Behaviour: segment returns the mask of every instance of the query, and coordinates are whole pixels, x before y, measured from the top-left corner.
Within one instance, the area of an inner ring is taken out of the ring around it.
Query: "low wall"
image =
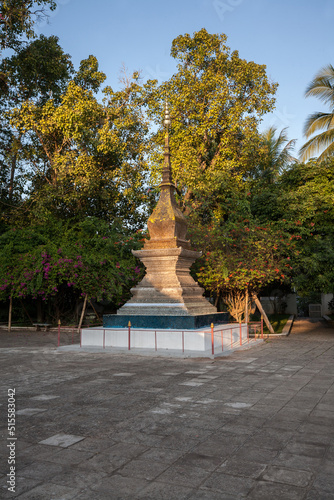
[[[162,329],[107,328],[99,327],[95,328],[83,329],[81,333],[81,347],[95,347],[104,348],[111,347],[129,349],[148,349],[157,351],[162,350],[207,352],[212,350],[217,351],[243,344],[248,341],[248,328],[246,324],[240,324],[233,324],[217,325],[212,332],[211,328],[207,329],[190,330]]]

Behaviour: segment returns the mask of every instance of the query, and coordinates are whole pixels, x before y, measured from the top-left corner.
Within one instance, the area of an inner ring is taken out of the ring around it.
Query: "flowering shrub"
[[[241,290],[257,291],[264,286],[274,281],[287,282],[292,270],[291,258],[293,243],[291,243],[290,236],[276,230],[269,225],[261,226],[252,221],[246,219],[239,222],[213,225],[203,229],[199,228],[193,232],[193,241],[197,240],[197,247],[204,249],[204,254],[197,266],[196,273],[199,280],[207,289],[216,292],[228,293],[236,289]]]
[[[143,270],[131,252],[132,249],[140,248],[142,235],[138,233],[130,237],[125,236],[104,222],[91,218],[71,227],[59,223],[53,227],[35,227],[16,229],[12,229],[0,236],[0,301],[10,296],[18,298],[30,297],[45,300],[62,292],[62,287],[65,285],[79,295],[85,296],[89,299],[101,300],[106,299],[118,304],[127,298],[130,289],[141,277]]]
[[[227,298],[226,302],[245,301],[246,293],[250,296],[272,282],[289,282],[293,270],[292,261],[292,256],[295,252],[295,244],[296,238],[274,226],[269,224],[259,225],[255,220],[243,219],[239,221],[222,223],[217,221],[208,226],[199,226],[192,228],[191,237],[196,248],[202,250],[203,255],[194,268],[199,283],[212,293]]]

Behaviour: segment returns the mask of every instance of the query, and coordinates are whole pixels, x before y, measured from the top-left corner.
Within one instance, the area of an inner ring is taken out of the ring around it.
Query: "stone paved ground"
[[[300,319],[295,324],[291,335],[287,338],[268,341],[260,346],[218,359],[173,359],[91,353],[61,352],[54,349],[56,334],[0,332],[1,437],[0,446],[0,498],[39,499],[68,499],[221,500],[246,498],[260,500],[334,499],[334,330],[323,324]],[[17,416],[16,427],[16,494],[8,493],[6,484],[8,471],[7,390],[15,387]]]

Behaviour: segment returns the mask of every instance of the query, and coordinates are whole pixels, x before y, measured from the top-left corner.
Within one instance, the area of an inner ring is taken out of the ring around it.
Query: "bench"
[[[33,323],[33,327],[34,326],[36,327],[36,331],[40,331],[42,327],[43,328],[44,326],[44,330],[47,331],[48,331],[49,327],[53,326],[52,325],[47,323]]]

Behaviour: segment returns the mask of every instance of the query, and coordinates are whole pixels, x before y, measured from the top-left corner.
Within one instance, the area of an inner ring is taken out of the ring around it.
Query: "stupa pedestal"
[[[117,311],[117,315],[104,315],[104,327],[126,327],[130,321],[131,325],[136,328],[153,328],[194,329],[208,326],[212,323],[219,324],[227,322],[228,314],[218,313],[215,307],[203,297],[204,290],[195,282],[189,272],[189,268],[196,259],[202,254],[182,247],[176,248],[167,248],[142,250],[133,252],[143,263],[146,268],[146,275],[136,287],[131,290],[133,297],[122,307]]]
[[[193,262],[201,255],[197,252],[179,247],[175,248],[156,249],[136,251],[134,253],[143,263],[146,268],[146,275],[138,286],[131,290],[133,297],[117,313],[122,315],[127,314],[135,315],[137,314],[150,315],[182,316],[213,313],[217,311],[203,296],[204,290],[198,286],[190,274],[189,269]]]

